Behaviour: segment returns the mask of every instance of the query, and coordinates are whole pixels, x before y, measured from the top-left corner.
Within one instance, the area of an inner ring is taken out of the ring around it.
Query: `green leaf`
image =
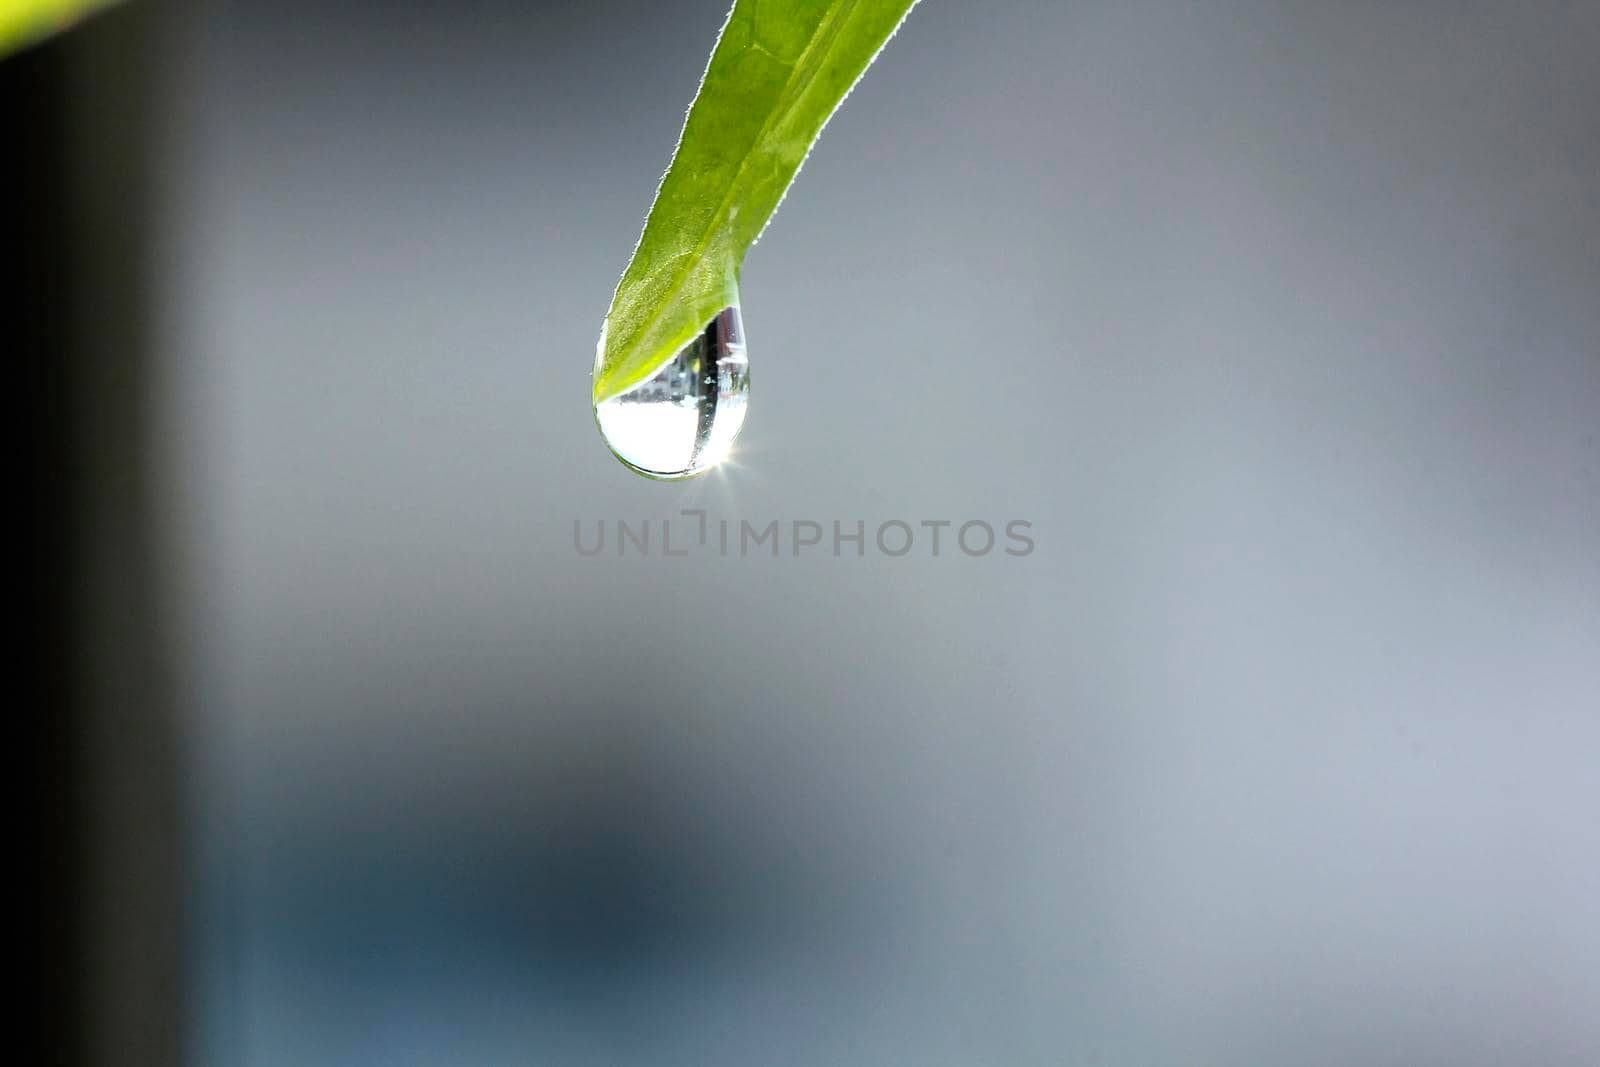
[[[600,336],[593,378],[595,404],[644,382],[723,308],[738,301],[738,277],[744,254],[770,219],[824,125],[917,0],[736,0],[723,28],[632,257],[616,289]]]
[[[113,0],[0,0],[0,57],[70,27],[85,15],[109,4]]]

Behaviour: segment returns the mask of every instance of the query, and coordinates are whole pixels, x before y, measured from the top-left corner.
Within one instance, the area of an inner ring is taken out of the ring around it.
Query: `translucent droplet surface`
[[[657,479],[679,479],[703,472],[726,457],[745,420],[750,375],[739,308],[730,305],[710,320],[698,335],[667,361],[649,381],[595,406],[596,421],[607,445],[622,462],[639,473]]]

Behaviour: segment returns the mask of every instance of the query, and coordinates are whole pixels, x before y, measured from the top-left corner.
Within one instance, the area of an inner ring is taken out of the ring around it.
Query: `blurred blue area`
[[[735,461],[702,481],[668,487],[631,477],[604,450],[585,402],[594,338],[724,11],[717,4],[227,4],[200,20],[183,100],[172,274],[171,452],[179,500],[196,755],[196,1062],[233,1065],[822,1064],[1576,1065],[1600,1060],[1600,775],[1600,357],[1598,22],[1584,4],[957,4],[923,3],[830,127],[743,274],[753,406]],[[731,520],[1031,520],[1039,546],[1031,556],[579,557],[571,523],[669,517],[696,506]]]

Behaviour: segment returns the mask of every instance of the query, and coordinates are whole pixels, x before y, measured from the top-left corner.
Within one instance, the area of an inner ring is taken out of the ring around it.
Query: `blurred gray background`
[[[586,402],[594,340],[724,13],[723,3],[250,3],[204,12],[177,80],[167,292],[166,443],[192,760],[194,1058],[219,1065],[1581,1065],[1600,1057],[1600,4],[1562,3],[922,3],[830,126],[743,274],[754,383],[750,418],[733,463],[699,482],[664,486],[630,476],[602,447]],[[579,557],[571,523],[665,518],[688,506],[731,520],[1031,520],[1032,556],[660,558]]]

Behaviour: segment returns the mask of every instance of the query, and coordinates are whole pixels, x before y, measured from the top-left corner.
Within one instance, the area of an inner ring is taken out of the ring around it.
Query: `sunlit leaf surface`
[[[0,0],[0,57],[70,27],[87,14],[110,4],[114,0]]]
[[[595,403],[623,393],[647,379],[724,307],[737,302],[737,281],[743,256],[771,217],[826,122],[898,26],[916,0],[738,0],[725,23],[639,241],[615,293],[600,337],[593,380]]]

